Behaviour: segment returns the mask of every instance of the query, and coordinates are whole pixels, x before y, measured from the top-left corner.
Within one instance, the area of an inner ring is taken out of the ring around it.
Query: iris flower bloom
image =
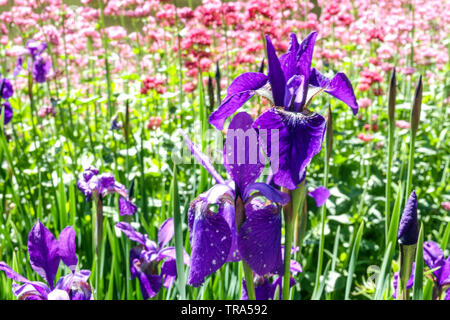
[[[317,207],[321,207],[324,203],[325,204],[330,195],[330,191],[326,188],[323,186],[319,186],[319,187],[308,193],[308,195],[312,197],[315,200],[316,204]]]
[[[121,215],[133,215],[137,209],[136,205],[130,201],[128,191],[125,186],[115,181],[114,176],[110,173],[105,173],[98,175],[99,170],[92,166],[90,166],[84,170],[82,178],[78,180],[77,185],[79,189],[86,197],[86,201],[90,201],[93,194],[97,197],[103,198],[110,193],[119,193],[119,210]]]
[[[142,294],[144,299],[152,298],[157,294],[162,286],[169,288],[174,282],[177,275],[176,264],[176,253],[174,247],[166,247],[174,235],[174,226],[173,217],[163,222],[158,232],[158,245],[154,242],[148,239],[148,236],[135,231],[133,227],[128,223],[124,222],[120,222],[115,226],[119,229],[131,240],[140,244],[130,250],[130,262],[131,280],[137,277],[139,281]],[[190,266],[190,259],[186,252],[184,258],[184,263]],[[159,272],[159,264],[163,261]]]
[[[41,83],[45,82],[48,75],[51,69],[51,61],[47,59],[46,61],[41,55],[47,48],[47,43],[43,42],[39,43],[33,40],[29,40],[26,45],[26,49],[25,49],[23,54],[19,56],[14,72],[14,76],[17,76],[23,68],[23,63],[26,54],[31,58],[28,61],[28,66],[31,70],[33,78],[36,82]]]
[[[435,286],[439,293],[448,288],[445,300],[450,300],[450,257],[444,258],[444,254],[443,251],[437,243],[432,241],[426,241],[423,248],[424,252],[424,259],[426,264],[430,270],[437,269],[433,271]]]
[[[270,278],[276,275],[270,274],[264,276],[255,275],[254,280],[255,296],[256,300],[270,300],[274,299],[276,289],[278,286],[279,294],[279,300],[281,300],[281,296],[282,292],[281,288],[282,286],[282,277],[278,276],[272,281],[270,281]],[[291,259],[290,265],[290,269],[291,275],[295,275],[300,272],[302,272],[302,268],[299,262]],[[242,290],[241,300],[249,300],[248,295],[246,283],[245,279],[243,279],[243,283]],[[290,276],[290,287],[295,286],[296,282],[294,278]],[[292,253],[298,251],[298,247],[295,249],[291,249]],[[283,257],[284,255],[284,246],[283,248]]]
[[[311,68],[312,57],[317,33],[312,31],[299,45],[295,34],[291,34],[291,40],[288,52],[278,58],[270,39],[267,35],[268,75],[257,72],[248,72],[237,77],[228,88],[227,95],[219,107],[209,118],[210,123],[218,129],[222,130],[225,120],[237,110],[255,94],[268,98],[272,102],[273,107],[261,115],[254,123],[254,128],[259,129],[261,135],[261,129],[267,130],[267,139],[266,152],[269,158],[272,158],[270,133],[275,129],[279,131],[279,167],[274,174],[274,181],[277,185],[291,189],[295,189],[305,176],[307,166],[313,158],[321,149],[327,122],[321,115],[307,109],[313,97],[323,91],[344,102],[351,108],[355,115],[358,111],[358,106],[351,83],[344,73],[339,72],[330,80],[314,68]]]
[[[231,261],[236,262],[242,259],[259,275],[282,272],[281,247],[281,225],[280,204],[285,204],[290,200],[288,195],[264,183],[256,182],[264,168],[264,164],[258,159],[259,149],[256,131],[252,128],[253,120],[249,114],[242,112],[234,117],[229,126],[224,151],[224,166],[232,179],[226,181],[218,174],[207,157],[185,135],[185,141],[193,154],[217,182],[212,188],[201,194],[191,203],[188,213],[188,221],[192,254],[192,264],[189,275],[188,284],[195,286],[201,285],[206,277],[216,271],[227,262]]]
[[[38,281],[31,281],[20,275],[13,270],[4,262],[0,262],[0,270],[4,271],[7,277],[23,284],[13,283],[12,290],[15,296],[22,300],[89,300],[93,299],[91,289],[88,283],[88,279],[91,271],[87,270],[76,271],[78,260],[75,251],[76,246],[75,241],[76,234],[72,227],[67,227],[60,233],[58,241],[53,235],[39,220],[33,227],[28,237],[28,250],[30,262],[32,267],[35,272],[45,279],[46,283]],[[56,286],[53,284],[61,261],[71,270],[70,274],[62,277],[58,280]]]

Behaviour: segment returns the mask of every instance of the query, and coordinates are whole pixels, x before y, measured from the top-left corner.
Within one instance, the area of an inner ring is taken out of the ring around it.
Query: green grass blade
[[[424,237],[423,224],[422,224],[420,229],[418,242],[416,251],[415,266],[415,270],[413,290],[413,300],[423,300],[423,282],[424,270],[423,247],[423,241]]]
[[[357,233],[355,242],[353,247],[349,265],[345,293],[345,300],[349,300],[350,298],[350,294],[353,276],[358,256],[362,235],[364,227],[364,221],[361,223]]]

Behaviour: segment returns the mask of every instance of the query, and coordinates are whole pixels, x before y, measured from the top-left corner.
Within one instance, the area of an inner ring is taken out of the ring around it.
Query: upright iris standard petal
[[[168,244],[169,242],[172,238],[174,234],[174,222],[173,218],[169,218],[163,222],[158,231],[158,247],[161,248]]]
[[[262,73],[248,72],[237,77],[230,85],[227,91],[227,96],[226,96],[217,110],[210,115],[209,120],[210,123],[219,130],[222,130],[225,120],[235,112],[247,101],[255,94],[255,90],[262,88],[268,81],[268,77]]]
[[[44,278],[52,290],[54,287],[54,281],[59,265],[60,260],[58,243],[52,234],[39,220],[33,227],[28,238],[28,249],[31,265],[35,272]]]
[[[313,86],[324,88],[325,92],[340,100],[346,104],[351,108],[354,115],[358,114],[358,106],[357,102],[351,82],[345,74],[339,71],[331,80],[326,77],[314,68],[313,67],[311,74],[310,80],[310,84]]]
[[[76,254],[76,246],[75,242],[76,236],[75,230],[69,226],[62,230],[59,236],[58,243],[58,253],[64,264],[73,272],[75,271],[78,261]]]
[[[235,187],[241,192],[245,191],[246,186],[254,182],[260,175],[264,168],[264,159],[260,159],[258,136],[256,131],[252,128],[253,120],[249,114],[245,112],[242,112],[235,115],[228,128],[225,146],[223,151],[224,155],[224,165],[235,183]]]
[[[284,102],[285,93],[286,85],[286,80],[279,60],[276,54],[275,49],[269,37],[266,36],[267,51],[268,61],[268,76],[272,92],[273,100],[275,106],[283,106]]]
[[[161,275],[163,278],[163,286],[168,289],[172,286],[177,276],[176,261],[175,259],[168,259],[163,262],[163,263],[161,267]]]
[[[283,71],[286,80],[287,80],[291,79],[294,75],[298,74],[297,61],[297,53],[299,48],[299,44],[295,33],[291,33],[290,36],[290,43],[289,47],[288,52],[279,57],[281,67]]]
[[[196,207],[191,236],[191,246],[192,250],[191,257],[191,266],[187,284],[194,286],[198,286],[202,284],[206,276],[210,275],[219,269],[226,261],[231,248],[232,240],[230,227],[224,218],[220,215],[210,211],[207,205],[200,203]]]
[[[278,185],[293,190],[304,178],[307,166],[315,155],[320,152],[322,145],[326,127],[326,121],[322,116],[316,113],[309,113],[311,114],[287,112],[279,108],[272,108],[264,113],[255,121],[254,126],[259,129],[267,129],[266,149],[272,162],[272,169],[274,173],[274,182]],[[271,136],[274,130],[278,131],[279,143],[278,153],[274,155],[270,143],[272,140]],[[278,158],[278,168],[274,168],[273,164],[274,158]]]
[[[316,40],[317,36],[317,32],[311,32],[301,43],[298,50],[297,55],[297,63],[298,71],[300,75],[304,75],[307,80],[310,76],[311,70],[311,66],[313,53]]]
[[[326,202],[330,195],[330,191],[326,188],[323,186],[321,186],[308,193],[308,195],[314,198],[317,207],[321,207]]]
[[[417,197],[414,190],[412,191],[402,215],[399,225],[398,232],[398,239],[401,244],[405,245],[409,245],[416,244],[418,240],[419,231],[417,217]]]
[[[260,275],[264,275],[268,273],[279,273],[282,269],[281,244],[281,217],[278,206],[270,205],[260,209],[246,208],[247,218],[238,232],[238,242],[239,250],[244,260],[251,268],[255,272]]]

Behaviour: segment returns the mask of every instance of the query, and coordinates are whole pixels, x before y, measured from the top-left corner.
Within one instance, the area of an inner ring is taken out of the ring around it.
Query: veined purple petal
[[[58,289],[55,289],[49,293],[47,299],[50,300],[70,300],[69,294],[66,291]]]
[[[176,252],[175,247],[166,247],[164,248],[158,252],[157,257],[157,261],[160,261],[167,258],[176,260]],[[190,257],[186,251],[183,251],[183,261],[185,265],[190,266],[191,263],[190,258]]]
[[[285,92],[286,86],[286,80],[279,60],[276,54],[275,48],[274,48],[269,36],[266,35],[266,42],[268,61],[268,76],[273,95],[274,105],[278,107],[282,107],[284,103]]]
[[[59,251],[59,246],[57,241],[51,232],[38,220],[31,230],[28,237],[28,251],[32,268],[46,280],[52,290],[54,287],[54,281],[59,265],[60,260]]]
[[[32,283],[29,280],[17,273],[8,265],[5,262],[1,261],[0,262],[0,270],[5,272],[6,276],[11,279],[18,282],[27,283]]]
[[[185,141],[191,152],[194,156],[201,164],[211,175],[218,183],[223,184],[225,183],[224,179],[219,175],[212,164],[210,159],[190,140],[186,133],[182,130],[180,130],[180,133],[183,137]]]
[[[195,215],[192,228],[191,239],[191,246],[192,250],[191,257],[191,266],[187,284],[194,286],[200,286],[203,282],[205,277],[215,272],[225,263],[231,248],[232,238],[230,228],[225,219],[220,215],[210,211],[207,204],[201,203],[197,203],[195,210]]]
[[[167,288],[167,289],[171,286],[172,286],[177,276],[176,261],[175,259],[168,259],[163,262],[163,263],[161,267],[161,276],[164,279],[163,286]]]
[[[261,143],[266,146],[266,153],[270,159],[272,168],[274,175],[273,179],[275,184],[293,190],[304,179],[307,167],[315,155],[320,152],[326,128],[326,121],[320,114],[314,113],[309,114],[285,111],[280,108],[272,108],[264,113],[255,121],[254,126],[259,129]],[[273,140],[278,140],[278,148],[272,146]],[[271,139],[274,133],[278,133],[278,139]],[[266,139],[261,139],[262,134],[266,134]],[[260,129],[266,129],[265,133]]]
[[[137,206],[130,201],[125,198],[121,196],[119,196],[119,211],[121,215],[133,215],[137,210]]]
[[[324,203],[325,204],[330,195],[330,191],[326,188],[323,186],[320,186],[307,194],[313,198],[314,198],[317,207],[321,207]]]
[[[98,169],[91,165],[83,171],[83,177],[85,181],[89,181],[93,176],[98,175],[99,171]]]
[[[235,207],[227,202],[220,204],[218,212],[225,220],[230,228],[232,240],[231,245],[228,256],[226,262],[236,262],[241,260],[241,256],[239,252],[238,245],[238,238],[236,222],[236,218]]]
[[[125,222],[120,222],[116,224],[116,227],[120,230],[131,240],[137,242],[143,246],[148,248],[149,241],[146,235],[144,235],[135,230],[129,223]]]
[[[303,75],[294,75],[287,83],[285,95],[285,99],[284,103],[285,109],[291,111],[300,112],[305,104],[305,99],[307,95],[307,84]]]
[[[225,145],[223,153],[224,159],[224,164],[231,177],[235,182],[235,186],[240,192],[244,192],[246,186],[254,182],[260,175],[264,168],[264,158],[260,159],[259,145],[257,132],[252,128],[253,120],[249,114],[245,112],[241,112],[235,115],[228,128]]]
[[[88,270],[80,270],[80,271],[65,276],[60,278],[57,283],[56,288],[57,289],[63,290],[69,294],[70,300],[93,300],[92,290],[88,282],[91,272]]]
[[[89,201],[92,196],[92,193],[93,191],[90,185],[90,183],[83,180],[78,180],[77,182],[77,186],[78,188],[85,196],[86,201]]]
[[[5,112],[4,119],[4,125],[8,124],[11,120],[13,116],[13,110],[10,103],[7,101],[6,100],[3,104],[3,108],[0,111],[0,115],[2,110],[6,111]]]
[[[250,266],[253,271],[259,275],[264,275],[270,273],[278,273],[282,267],[281,248],[281,215],[276,205],[270,205],[262,209],[256,210],[247,210],[247,215],[246,220],[238,232],[238,247],[244,261]]]
[[[29,283],[22,284],[12,283],[12,291],[16,297],[20,300],[47,300],[48,295],[50,292],[48,286],[41,282],[27,282]]]
[[[401,244],[405,245],[409,245],[416,244],[418,240],[419,231],[417,217],[417,197],[414,191],[412,191],[401,217],[398,230],[398,239]]]
[[[157,295],[162,285],[162,280],[161,276],[152,274],[146,274],[142,272],[138,272],[138,276],[141,292],[144,300],[147,300],[148,298],[152,298]]]
[[[299,48],[299,44],[295,33],[290,33],[290,43],[289,47],[288,52],[280,56],[280,64],[284,74],[286,80],[289,81],[294,75],[298,75],[299,70],[297,64],[297,53]]]
[[[305,80],[309,78],[311,71],[311,65],[314,48],[317,36],[317,32],[314,31],[309,34],[301,43],[298,50],[297,55],[297,65],[299,72],[298,74],[305,76]]]
[[[447,259],[443,261],[442,266],[440,270],[439,284],[441,287],[448,286],[450,285],[450,257],[447,258]]]
[[[358,114],[358,106],[352,85],[350,81],[346,75],[342,72],[338,72],[331,80],[324,76],[317,70],[313,68],[311,73],[310,80],[310,84],[314,86],[324,88],[327,93],[340,100],[346,104],[351,108],[354,115]]]
[[[78,260],[76,254],[76,242],[75,244],[76,235],[75,230],[69,226],[62,230],[59,236],[58,243],[58,253],[64,264],[73,272],[74,272],[77,266]]]
[[[160,227],[158,233],[158,246],[160,249],[170,242],[174,234],[174,222],[173,218],[168,218],[170,219],[165,220]]]
[[[249,72],[240,75],[232,82],[228,88],[226,96],[217,110],[212,113],[209,118],[210,123],[219,130],[222,130],[226,119],[239,109],[239,108],[255,94],[255,90],[259,89],[267,83],[268,77],[262,73]]]
[[[116,182],[113,174],[111,173],[103,173],[98,176],[97,189],[98,194],[104,196],[108,193],[111,193],[115,191],[115,186]]]
[[[259,191],[264,197],[273,202],[284,205],[288,203],[290,199],[289,195],[265,183],[258,182],[250,185],[245,189],[244,196],[244,201],[249,198],[252,192],[255,191]]]

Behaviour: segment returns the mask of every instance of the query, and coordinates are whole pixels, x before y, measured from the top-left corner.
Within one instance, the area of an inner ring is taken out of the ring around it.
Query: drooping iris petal
[[[273,101],[276,106],[283,106],[285,94],[286,84],[286,80],[274,47],[269,37],[266,35],[266,42],[268,61],[268,76],[270,84],[272,91]]]
[[[284,205],[288,203],[290,199],[289,195],[276,189],[273,187],[265,183],[257,182],[250,185],[245,189],[244,198],[244,199],[248,199],[253,191],[257,191],[261,193],[264,197],[273,202],[278,203]]]
[[[324,203],[325,204],[330,195],[330,191],[326,188],[323,186],[321,186],[308,193],[308,195],[314,198],[317,207],[321,207]]]
[[[331,80],[326,77],[314,68],[313,67],[311,74],[310,80],[310,84],[314,86],[324,88],[327,93],[340,100],[346,104],[351,108],[354,115],[358,114],[358,106],[351,82],[345,74],[339,71]]]
[[[228,86],[227,95],[217,110],[212,113],[209,118],[210,123],[219,130],[222,130],[224,125],[225,120],[235,112],[247,101],[254,95],[256,90],[264,86],[268,82],[268,77],[262,73],[250,72],[240,75]]]
[[[412,191],[401,217],[398,230],[398,239],[401,244],[405,245],[409,245],[416,244],[418,240],[419,231],[417,217],[417,197],[414,191]]]
[[[8,99],[13,95],[14,91],[13,87],[9,79],[4,78],[0,78],[0,89],[2,89],[2,91],[0,93],[0,97],[6,100],[7,99]]]
[[[306,172],[306,168],[316,154],[320,152],[326,128],[326,121],[322,116],[316,113],[312,113],[308,114],[284,111],[280,108],[272,108],[264,113],[255,121],[254,126],[259,129],[267,129],[267,138],[261,140],[261,144],[266,144],[266,151],[270,159],[274,177],[273,177],[275,184],[293,190],[303,180]],[[278,148],[272,148],[274,129],[278,134]],[[278,161],[278,166],[274,165]]]
[[[122,231],[130,240],[137,242],[142,245],[142,246],[147,247],[149,242],[150,242],[146,236],[140,233],[133,228],[129,223],[125,222],[120,222],[116,224],[116,227]]]
[[[262,275],[269,273],[278,273],[282,269],[281,246],[281,216],[278,207],[274,205],[270,205],[258,210],[246,210],[247,214],[246,220],[238,232],[238,246],[242,257],[255,273]]]
[[[168,259],[163,262],[163,263],[161,267],[161,278],[162,276],[164,280],[163,282],[163,286],[167,288],[167,289],[172,286],[174,282],[177,275],[176,263],[176,259]]]
[[[139,281],[141,292],[144,300],[146,300],[150,298],[153,298],[159,291],[162,285],[162,281],[161,276],[152,274],[147,274],[139,271],[137,276]]]
[[[158,246],[160,249],[168,243],[172,238],[174,234],[174,222],[173,218],[169,218],[163,222],[158,231]]]
[[[440,270],[439,281],[439,285],[442,287],[450,285],[450,257],[448,257],[445,261],[444,259]]]
[[[428,267],[428,268],[433,269],[435,265],[437,265],[440,260],[441,262],[444,258],[444,254],[442,250],[439,245],[436,242],[432,241],[426,241],[425,243],[424,241],[423,249],[424,259]]]
[[[76,246],[75,242],[76,234],[73,228],[69,226],[62,230],[59,236],[58,242],[59,252],[58,250],[59,255],[63,262],[71,271],[75,271],[78,261],[76,254]]]
[[[137,210],[137,206],[130,201],[125,198],[121,196],[119,196],[119,211],[121,215],[133,215]]]
[[[235,187],[241,192],[244,192],[246,186],[254,182],[260,175],[264,168],[264,159],[260,159],[258,137],[257,132],[252,128],[253,120],[249,114],[245,112],[242,112],[235,115],[228,128],[224,150],[224,165],[235,183]]]
[[[1,261],[0,262],[0,270],[5,272],[6,276],[11,279],[18,282],[26,283],[30,283],[32,281],[30,281],[24,277],[17,273],[8,265],[5,262]]]
[[[60,259],[58,242],[50,231],[39,221],[34,225],[29,234],[28,241],[28,249],[31,265],[35,272],[36,272],[46,280],[52,290],[54,287],[54,281],[59,265]]]
[[[203,282],[205,277],[215,272],[225,263],[230,251],[232,240],[230,228],[225,219],[220,215],[209,210],[208,205],[201,204],[196,207],[191,236],[191,246],[192,250],[191,257],[191,266],[187,283],[193,286],[200,286]]]
[[[20,300],[46,300],[50,291],[50,289],[44,283],[40,282],[31,282],[23,284],[12,283],[12,290],[15,296]]]

